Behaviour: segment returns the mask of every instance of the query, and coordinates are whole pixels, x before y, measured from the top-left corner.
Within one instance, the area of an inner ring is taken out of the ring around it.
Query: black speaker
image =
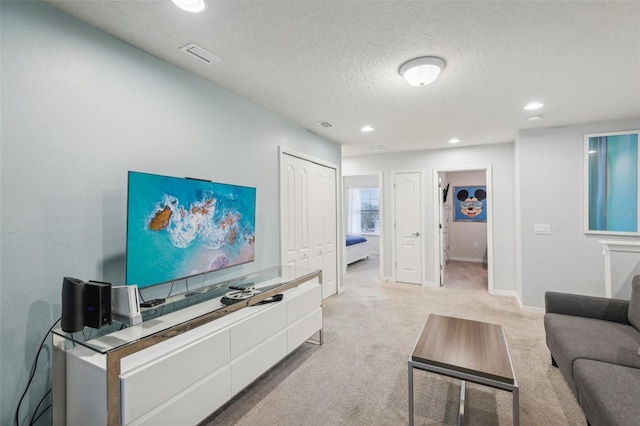
[[[63,331],[71,333],[81,331],[84,327],[84,289],[85,285],[84,281],[76,278],[64,277],[62,289],[62,315],[61,326]]]
[[[90,281],[85,284],[84,295],[84,325],[98,329],[102,326],[107,324],[111,324],[111,284],[102,282]]]

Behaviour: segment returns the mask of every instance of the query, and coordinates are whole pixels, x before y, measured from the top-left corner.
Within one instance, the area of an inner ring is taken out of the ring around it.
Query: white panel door
[[[295,157],[287,155],[282,155],[280,165],[281,169],[280,178],[281,204],[281,213],[282,217],[281,224],[281,254],[283,264],[292,266],[296,266],[298,257],[297,240],[297,231],[298,223],[296,211],[296,193],[299,192],[297,181],[298,179],[298,164]]]
[[[320,209],[322,228],[323,254],[323,299],[337,293],[337,211],[336,170],[328,167],[323,167],[324,170],[321,188],[322,198],[322,202]]]
[[[323,270],[323,298],[337,293],[337,210],[336,169],[324,166],[284,153],[281,157],[281,218],[282,262],[289,265]]]
[[[421,225],[422,221],[421,182],[421,173],[417,172],[394,173],[394,189],[395,231],[396,281],[417,284],[422,284],[422,262]]]
[[[439,246],[440,252],[439,275],[439,282],[440,286],[444,286],[445,274],[445,269],[448,258],[448,210],[445,209],[444,194],[444,188],[442,180],[442,176],[438,173],[438,185],[439,191],[438,195],[439,205]]]
[[[313,184],[310,188],[310,195],[312,208],[314,213],[313,218],[312,227],[310,231],[313,236],[313,248],[310,252],[310,255],[313,259],[309,267],[315,269],[324,269],[324,240],[322,236],[323,226],[324,226],[321,209],[324,201],[322,195],[322,191],[323,171],[324,167],[314,163],[309,163],[312,169],[312,180]]]
[[[308,268],[315,268],[310,261],[311,250],[314,245],[314,238],[312,226],[315,222],[314,216],[316,208],[314,203],[313,194],[315,185],[313,175],[313,164],[296,158],[293,159],[297,160],[299,170],[298,174],[299,190],[296,195],[297,197],[296,206],[298,210],[298,226],[296,230],[298,255],[298,266]]]

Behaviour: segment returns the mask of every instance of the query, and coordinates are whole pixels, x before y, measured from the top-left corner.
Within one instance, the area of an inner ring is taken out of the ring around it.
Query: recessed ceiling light
[[[537,121],[541,119],[543,117],[539,116],[533,116],[529,118],[528,121]]]
[[[533,102],[531,103],[530,103],[523,108],[526,110],[535,110],[540,108],[544,106],[544,104],[537,102]]]
[[[410,60],[402,65],[399,70],[399,74],[404,77],[409,84],[415,86],[422,86],[430,84],[439,76],[440,72],[444,69],[445,65],[444,61],[440,58],[436,57],[421,57]]]
[[[195,13],[202,12],[206,7],[205,0],[171,0],[176,6],[185,11]]]
[[[360,129],[363,132],[370,132],[374,130],[374,128],[370,126],[365,126]]]
[[[456,144],[461,142],[460,139],[454,138],[453,138],[448,141],[449,144]]]

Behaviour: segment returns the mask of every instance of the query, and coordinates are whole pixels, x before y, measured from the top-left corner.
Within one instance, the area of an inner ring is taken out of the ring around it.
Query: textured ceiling
[[[453,136],[462,140],[458,146],[515,141],[518,129],[556,126],[620,118],[640,117],[640,1],[328,1],[320,0],[268,1],[210,1],[202,14],[191,14],[177,9],[169,0],[123,1],[110,0],[74,1],[47,0],[46,2],[126,42],[273,111],[314,132],[341,144],[344,156],[373,153],[370,147],[384,145],[391,151],[443,148]],[[427,55],[441,56],[447,64],[439,79],[428,87],[410,87],[396,71],[408,59]],[[209,66],[182,53],[179,48],[193,41],[223,59]],[[534,114],[523,110],[526,103],[536,100],[546,105]],[[371,134],[359,131],[364,124],[376,128]],[[319,121],[330,121],[335,127],[323,128]],[[531,115],[542,115],[541,121],[527,121]]]

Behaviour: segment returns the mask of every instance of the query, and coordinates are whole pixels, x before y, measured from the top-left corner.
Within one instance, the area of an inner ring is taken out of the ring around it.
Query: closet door
[[[282,264],[293,266],[298,266],[298,254],[296,238],[297,234],[298,222],[296,210],[297,192],[299,192],[298,177],[298,169],[299,165],[296,158],[288,155],[281,155],[280,172],[281,220],[281,260]]]
[[[336,172],[334,168],[321,165],[283,153],[281,157],[281,238],[282,262],[289,265],[323,270],[323,298],[337,293],[337,225]]]
[[[296,230],[297,266],[315,269],[319,269],[312,260],[312,255],[311,251],[315,243],[315,236],[313,233],[314,216],[316,215],[315,208],[315,201],[313,195],[315,191],[314,172],[314,164],[292,157],[298,164],[297,186],[298,190],[296,194],[295,208],[298,220]]]
[[[336,170],[328,167],[323,167],[320,194],[321,203],[319,208],[321,219],[320,236],[322,249],[323,291],[323,299],[337,293],[337,223],[336,180]]]

